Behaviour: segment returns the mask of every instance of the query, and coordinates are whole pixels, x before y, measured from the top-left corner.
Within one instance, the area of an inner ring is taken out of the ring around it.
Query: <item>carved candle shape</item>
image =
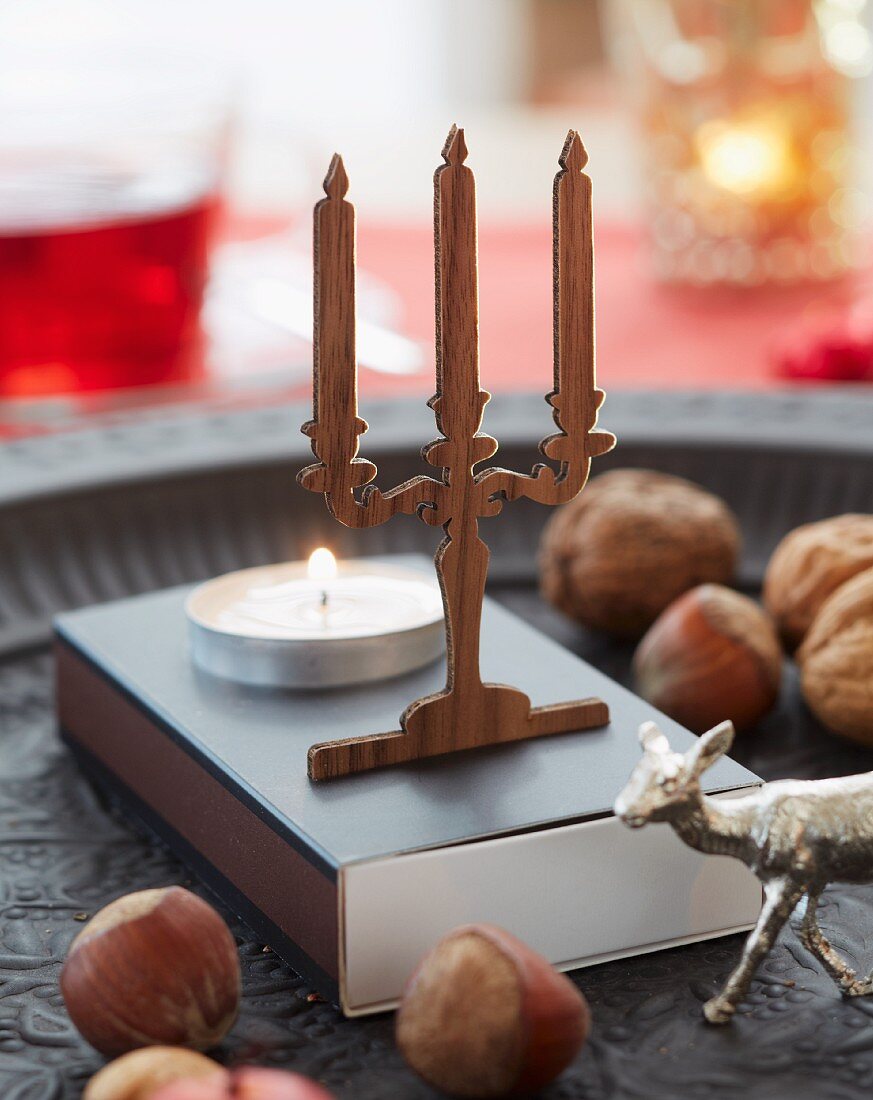
[[[355,209],[345,198],[348,188],[348,179],[341,156],[334,154],[324,182],[325,197],[316,205],[314,215],[314,371],[313,420],[302,428],[312,438],[321,461],[330,472],[332,493],[341,500],[347,498],[355,488],[365,484],[375,475],[375,466],[357,457],[360,436],[369,427],[357,414],[356,309],[355,296]],[[328,410],[328,415],[322,420],[322,410]]]
[[[567,433],[590,429],[594,424],[599,403],[594,379],[594,320],[591,179],[583,173],[588,158],[578,134],[570,130],[559,162],[563,170],[555,178],[554,193],[556,293],[554,303],[555,345],[555,392],[548,398],[556,411],[556,422]],[[564,437],[549,443],[546,452],[552,458],[567,460],[572,444]],[[567,409],[570,417],[562,415]]]
[[[443,149],[444,164],[435,172],[435,216],[438,253],[436,265],[436,346],[437,394],[451,392],[452,400],[449,406],[438,397],[432,402],[440,429],[449,440],[460,443],[475,433],[481,421],[482,411],[489,395],[480,391],[478,359],[479,353],[476,202],[474,173],[464,164],[467,154],[463,131],[453,126]]]

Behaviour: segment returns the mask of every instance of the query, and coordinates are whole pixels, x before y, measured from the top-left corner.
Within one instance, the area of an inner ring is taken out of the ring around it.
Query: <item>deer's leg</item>
[[[858,979],[854,970],[849,964],[832,946],[821,931],[816,914],[820,891],[809,894],[806,913],[800,929],[800,938],[809,951],[820,961],[825,969],[844,993],[850,996],[864,995],[873,992],[873,976],[862,979]]]
[[[790,879],[779,879],[765,883],[765,901],[755,928],[750,934],[745,944],[740,962],[730,976],[722,992],[704,1005],[704,1015],[710,1023],[727,1023],[748,990],[750,983],[759,964],[771,949],[779,933],[805,890]]]

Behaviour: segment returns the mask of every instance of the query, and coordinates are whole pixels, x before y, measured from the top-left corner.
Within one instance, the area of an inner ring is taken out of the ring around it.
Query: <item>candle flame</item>
[[[308,560],[307,573],[309,579],[318,582],[327,582],[333,580],[337,575],[337,563],[334,555],[329,549],[321,547],[312,552]]]

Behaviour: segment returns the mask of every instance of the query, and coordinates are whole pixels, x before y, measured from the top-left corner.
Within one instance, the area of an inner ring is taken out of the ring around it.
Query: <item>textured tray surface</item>
[[[0,665],[0,1094],[6,1100],[74,1100],[100,1060],[72,1030],[58,992],[58,974],[67,946],[87,915],[126,891],[190,880],[178,863],[99,804],[53,733],[50,661],[41,646],[51,612],[194,579],[232,568],[286,557],[304,544],[338,534],[313,497],[309,511],[288,487],[300,453],[279,437],[296,427],[296,413],[278,409],[221,420],[199,413],[184,430],[156,419],[101,430],[99,445],[82,435],[0,449],[0,643],[9,655]],[[733,1026],[716,1030],[702,1023],[701,1007],[737,960],[739,936],[580,971],[575,979],[593,1004],[594,1028],[589,1047],[547,1096],[567,1100],[711,1098],[850,1100],[869,1096],[873,1080],[873,998],[844,1001],[799,943],[793,926],[784,931]],[[762,557],[791,522],[851,509],[873,510],[873,401],[844,392],[814,400],[783,395],[764,401],[741,395],[653,399],[635,394],[608,401],[602,422],[623,437],[615,462],[650,465],[704,481],[740,507],[747,542],[746,575],[759,575]],[[390,1017],[346,1022],[237,923],[244,973],[244,1011],[219,1056],[285,1066],[320,1077],[339,1097],[361,1100],[435,1097],[406,1071],[393,1047]],[[545,513],[511,507],[484,531],[495,553],[494,574],[523,582],[491,594],[611,676],[627,683],[630,649],[578,631],[542,605],[530,586],[536,535]],[[807,715],[788,672],[781,708],[739,743],[734,756],[766,779],[846,774],[873,768],[873,754],[830,739]],[[873,966],[873,887],[830,889],[820,910],[823,928],[863,972]],[[422,549],[421,527],[401,520],[369,538],[354,534],[336,545],[356,553]],[[514,463],[539,433],[540,418],[513,434],[490,421]],[[194,472],[219,466],[219,474],[194,478]],[[107,490],[112,481],[124,482],[124,493]]]

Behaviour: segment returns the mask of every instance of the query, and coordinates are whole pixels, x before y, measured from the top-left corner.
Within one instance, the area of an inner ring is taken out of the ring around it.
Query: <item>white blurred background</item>
[[[537,210],[549,190],[556,157],[568,125],[583,129],[592,154],[592,171],[610,180],[601,193],[601,210],[631,204],[635,182],[628,123],[605,85],[599,9],[595,0],[335,0],[313,3],[302,0],[26,0],[11,0],[0,7],[0,68],[30,55],[88,48],[108,55],[147,51],[171,54],[177,67],[222,75],[234,84],[237,128],[231,192],[235,205],[262,211],[307,204],[333,150],[343,151],[359,203],[373,216],[420,218],[431,202],[429,182],[445,132],[453,121],[465,126],[484,206],[497,217]]]

